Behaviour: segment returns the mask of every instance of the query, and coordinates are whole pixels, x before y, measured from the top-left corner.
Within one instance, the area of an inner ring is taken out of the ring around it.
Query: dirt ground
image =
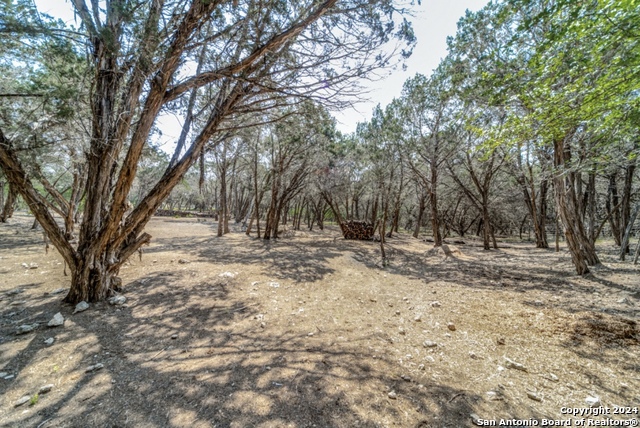
[[[570,419],[562,407],[588,408],[590,398],[613,410],[614,406],[640,407],[640,266],[615,261],[615,248],[599,244],[603,265],[584,278],[574,275],[568,252],[535,249],[531,243],[503,242],[500,250],[487,252],[473,238],[453,247],[450,257],[405,233],[388,241],[389,266],[380,267],[378,243],[342,240],[337,229],[296,233],[272,243],[248,237],[238,229],[220,239],[215,236],[217,223],[193,219],[154,218],[146,229],[154,238],[140,260],[136,254],[121,272],[127,301],[118,307],[101,302],[78,314],[61,302],[70,279],[63,275],[62,259],[54,249],[45,254],[41,232],[29,231],[33,218],[20,213],[7,225],[0,225],[0,379],[0,427],[473,427],[471,413],[488,420]],[[63,326],[48,328],[47,323],[58,311],[66,318]],[[38,322],[36,331],[16,336],[19,326]],[[591,417],[597,419],[640,419],[638,414]],[[51,392],[35,394],[46,384],[54,384]],[[15,402],[26,396],[30,401],[18,407]],[[521,426],[514,420],[501,426]],[[86,372],[97,363],[104,368]]]

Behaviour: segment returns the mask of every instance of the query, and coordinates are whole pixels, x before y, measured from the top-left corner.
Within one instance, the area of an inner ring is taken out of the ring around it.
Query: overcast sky
[[[344,132],[351,132],[355,130],[357,123],[367,120],[370,116],[373,109],[377,104],[386,105],[395,97],[399,96],[404,82],[408,78],[419,72],[428,76],[446,54],[446,38],[455,34],[457,21],[463,16],[466,10],[476,11],[482,8],[489,0],[422,0],[422,5],[415,7],[415,17],[411,19],[417,39],[417,43],[412,56],[406,63],[407,67],[405,71],[397,70],[383,80],[372,83],[369,88],[370,92],[366,96],[371,101],[358,104],[356,108],[334,114],[338,121],[338,128]],[[34,0],[40,11],[67,21],[73,21],[74,17],[71,4],[68,0]],[[164,133],[163,140],[168,141],[178,139],[180,124],[177,118],[169,116],[165,116],[158,119],[164,122],[158,124]]]

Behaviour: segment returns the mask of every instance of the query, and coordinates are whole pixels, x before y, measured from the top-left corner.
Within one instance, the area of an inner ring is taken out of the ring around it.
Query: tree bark
[[[595,248],[586,234],[580,213],[580,206],[576,192],[576,173],[565,169],[571,158],[571,150],[568,140],[555,139],[554,144],[554,165],[556,169],[554,173],[554,188],[556,199],[556,204],[563,226],[566,240],[577,274],[583,275],[589,272],[588,266],[592,266],[600,263],[595,251]]]
[[[11,184],[9,184],[8,194],[3,206],[2,207],[2,211],[0,214],[0,222],[6,223],[8,219],[12,217],[14,210],[17,193],[14,186]]]
[[[623,261],[625,260],[625,257],[628,251],[628,246],[632,230],[636,219],[640,210],[640,203],[637,203],[632,213],[628,219],[628,222],[622,241],[620,253],[620,260]]]

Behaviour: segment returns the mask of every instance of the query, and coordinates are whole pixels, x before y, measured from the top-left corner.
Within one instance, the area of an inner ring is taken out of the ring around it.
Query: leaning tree
[[[120,286],[119,269],[128,258],[152,238],[143,230],[152,215],[206,148],[223,139],[245,115],[268,110],[311,98],[334,104],[342,99],[338,95],[357,95],[357,81],[373,70],[389,65],[397,56],[378,49],[393,40],[405,43],[409,50],[414,40],[410,25],[400,16],[405,10],[392,0],[329,0],[323,1],[255,0],[153,0],[146,2],[123,0],[97,1],[71,0],[74,11],[80,22],[80,28],[62,28],[62,24],[43,24],[43,17],[36,13],[12,14],[11,7],[29,8],[31,3],[17,0],[3,5],[3,12],[15,17],[2,31],[12,40],[21,40],[66,38],[72,42],[76,53],[85,54],[90,71],[89,84],[90,126],[84,151],[86,162],[86,193],[82,201],[83,213],[77,240],[72,240],[59,225],[49,204],[26,167],[27,140],[9,124],[0,121],[0,165],[9,183],[22,197],[71,270],[71,288],[65,300],[71,303],[102,300]],[[144,148],[149,144],[159,115],[168,112],[183,112],[194,103],[200,110],[166,171],[131,211],[127,212],[128,200]],[[205,102],[188,103],[193,96]],[[24,97],[20,102],[29,103],[32,98]]]

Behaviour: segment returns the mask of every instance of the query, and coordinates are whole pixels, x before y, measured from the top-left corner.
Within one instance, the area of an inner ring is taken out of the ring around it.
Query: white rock
[[[38,268],[38,264],[36,263],[32,263],[29,265],[29,269],[36,269]]]
[[[0,378],[4,379],[8,374],[7,372],[0,372]]]
[[[525,372],[529,371],[528,370],[525,366],[506,357],[505,358],[506,363],[505,364],[506,368],[520,370]]]
[[[417,314],[414,319],[415,322],[421,322],[422,320],[422,316],[421,314]]]
[[[271,287],[276,288],[280,287],[280,284],[277,282],[270,282],[269,285]]]
[[[394,391],[392,391],[388,393],[388,397],[391,399],[397,399],[397,393]]]
[[[67,289],[65,288],[59,288],[51,292],[51,294],[60,294],[67,291]]]
[[[87,367],[88,368],[84,371],[87,372],[87,373],[99,370],[105,367],[104,366],[102,363],[98,363]]]
[[[50,337],[48,338],[44,341],[45,345],[49,346],[53,344],[55,340],[53,337]]]
[[[60,312],[57,312],[53,317],[48,323],[48,327],[52,327],[61,326],[64,324],[64,318]]]
[[[108,300],[109,304],[114,305],[121,305],[125,303],[127,299],[126,298],[125,296],[121,295],[117,295],[113,297],[112,297]]]
[[[544,375],[543,374],[543,378],[554,382],[558,382],[559,380],[559,379],[555,374],[551,373],[548,374]]]
[[[434,348],[438,346],[439,345],[435,342],[427,340],[428,341],[423,342],[423,346],[426,348]]]
[[[493,401],[500,401],[504,399],[500,393],[495,391],[489,391],[486,393],[488,400]]]
[[[14,404],[14,407],[18,407],[23,405],[30,401],[31,397],[28,395],[26,395],[17,400]]]
[[[236,272],[224,272],[220,274],[217,276],[224,278],[234,278],[236,277],[238,273]]]
[[[542,398],[540,396],[533,392],[527,391],[527,397],[535,401],[541,402],[542,400]]]
[[[87,302],[83,301],[82,301],[78,303],[75,308],[73,314],[77,313],[82,312],[88,309],[90,306]]]
[[[16,332],[17,335],[25,334],[33,331],[40,325],[37,323],[35,323],[30,325],[28,324],[24,324],[19,326]]]
[[[44,394],[49,392],[54,388],[54,384],[48,384],[39,388],[38,394]]]
[[[481,426],[482,425],[482,421],[478,415],[474,413],[473,412],[470,416],[474,424]]]
[[[595,397],[589,396],[585,399],[585,402],[591,407],[596,407],[600,406],[601,402],[599,397]]]
[[[432,303],[431,301],[431,306],[434,307],[440,307],[441,305],[442,304],[438,301],[433,301]]]

